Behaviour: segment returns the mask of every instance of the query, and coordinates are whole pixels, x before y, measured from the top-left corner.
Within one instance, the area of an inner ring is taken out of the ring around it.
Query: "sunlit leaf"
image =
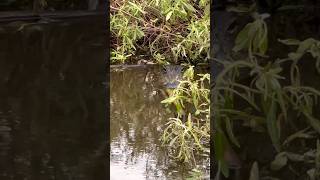
[[[196,10],[191,4],[184,2],[183,1],[184,6],[190,11],[192,12],[196,12]]]
[[[173,11],[170,11],[166,16],[166,21],[168,21],[172,15],[173,13]]]

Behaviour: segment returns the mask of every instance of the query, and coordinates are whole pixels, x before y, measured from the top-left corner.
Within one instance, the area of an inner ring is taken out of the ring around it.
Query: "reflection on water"
[[[165,149],[161,147],[160,137],[170,114],[160,102],[164,97],[164,89],[161,71],[161,67],[152,67],[148,68],[131,68],[120,71],[116,69],[111,70],[110,87],[110,91],[111,117],[110,121],[111,135],[111,157],[110,166],[111,180],[133,180],[156,179],[186,179],[188,176],[188,168],[171,160],[174,159],[167,154]]]
[[[17,31],[21,26],[21,22],[0,25],[0,37],[1,41],[0,48],[0,180],[89,180],[108,179],[106,175],[105,128],[105,99],[100,98],[105,95],[105,88],[103,84],[105,77],[104,61],[105,51],[103,31],[101,27],[102,17],[101,22],[90,19],[90,21],[84,19],[78,22],[63,22],[54,24],[28,25],[21,31]]]

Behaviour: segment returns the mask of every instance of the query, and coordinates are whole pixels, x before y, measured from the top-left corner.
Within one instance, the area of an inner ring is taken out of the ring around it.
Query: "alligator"
[[[179,82],[182,78],[182,73],[183,67],[179,65],[166,65],[168,66],[164,66],[164,84],[167,89],[172,89],[176,88],[179,84]]]

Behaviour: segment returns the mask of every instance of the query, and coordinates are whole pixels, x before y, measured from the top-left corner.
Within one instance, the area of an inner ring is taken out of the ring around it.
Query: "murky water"
[[[110,86],[111,120],[110,118],[111,138],[111,157],[110,166],[111,180],[125,180],[164,179],[185,179],[189,176],[188,172],[190,169],[182,164],[177,163],[167,153],[166,149],[161,146],[160,138],[168,118],[173,115],[159,102],[165,98],[163,80],[160,78],[163,77],[161,68],[157,66],[151,67],[142,67],[130,68],[120,71],[117,69],[112,69],[111,73]]]
[[[102,180],[109,179],[106,174],[108,159],[106,136],[108,132],[106,128],[106,99],[101,98],[106,95],[105,70],[105,45],[104,30],[100,21],[96,23],[91,19],[72,22],[62,22],[34,24],[25,24],[18,22],[0,25],[0,172],[0,180]],[[112,180],[177,179],[185,179],[189,176],[187,167],[174,161],[169,156],[159,140],[167,119],[171,115],[159,102],[164,98],[160,67],[128,69],[111,73],[110,101],[111,105],[110,116],[110,134],[111,144],[110,171]]]
[[[91,19],[75,21],[38,24],[29,24],[20,29],[23,22],[16,22],[8,24],[1,24],[0,29],[0,169],[0,180],[99,180],[108,179],[106,172],[106,132],[105,121],[106,117],[105,92],[105,51],[102,16],[101,20]]]

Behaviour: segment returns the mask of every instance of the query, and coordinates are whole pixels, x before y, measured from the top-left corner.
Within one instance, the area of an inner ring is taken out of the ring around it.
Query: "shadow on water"
[[[110,112],[111,116],[110,123],[110,129],[111,151],[110,164],[111,180],[123,180],[130,179],[134,180],[153,179],[187,179],[189,168],[175,161],[169,156],[166,148],[161,146],[160,138],[165,127],[166,122],[168,122],[168,118],[173,116],[160,102],[165,98],[164,87],[163,73],[161,68],[157,66],[149,67],[137,67],[121,70],[112,67],[110,77]]]
[[[84,180],[108,179],[106,175],[106,154],[105,99],[101,98],[105,96],[105,46],[102,23],[103,19],[99,20],[85,19],[78,21],[32,24],[26,25],[21,29],[22,22],[16,22],[5,24],[1,24],[0,29],[0,120],[0,180],[8,180],[52,180],[69,180],[73,179]]]

